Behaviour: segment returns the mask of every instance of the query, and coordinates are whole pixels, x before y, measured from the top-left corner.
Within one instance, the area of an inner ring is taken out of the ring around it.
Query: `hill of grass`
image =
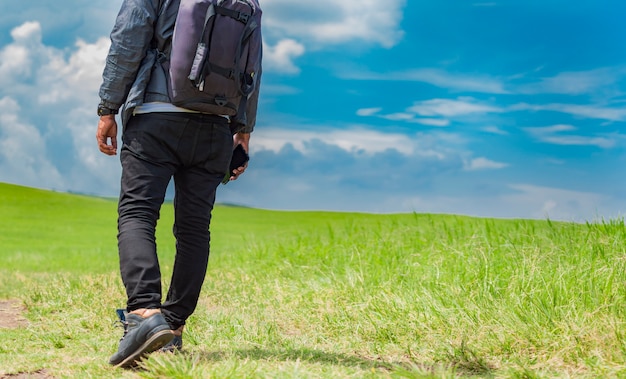
[[[116,201],[0,184],[0,298],[23,302],[28,326],[1,330],[0,375],[44,373],[50,377],[311,378],[316,378],[581,377],[626,377],[626,311],[626,229],[622,219],[584,225],[532,220],[497,220],[445,215],[412,214],[382,215],[321,212],[281,212],[223,206],[215,208],[212,230],[212,252],[201,301],[186,328],[184,354],[152,354],[140,372],[117,371],[105,364],[122,332],[113,327],[114,309],[124,305],[124,294],[117,272]],[[157,235],[166,286],[174,254],[171,204],[164,205]]]

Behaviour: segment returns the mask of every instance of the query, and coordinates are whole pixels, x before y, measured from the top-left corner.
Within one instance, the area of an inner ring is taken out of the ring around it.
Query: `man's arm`
[[[114,114],[106,114],[100,117],[98,124],[96,135],[99,150],[106,155],[117,155],[117,124],[114,116],[126,99],[142,62],[151,43],[154,33],[154,25],[157,17],[160,0],[124,0],[121,7],[111,34],[111,44],[103,73],[103,81],[99,91],[101,101],[100,106],[109,109]]]
[[[247,104],[246,115],[247,125],[240,129],[240,131],[233,136],[233,146],[242,145],[245,151],[249,154],[249,145],[250,135],[256,124],[258,103],[260,91],[262,72],[262,66],[260,61],[258,67],[256,87],[248,100]],[[230,179],[231,180],[236,180],[246,170],[248,163],[246,162],[243,166],[234,170]],[[262,61],[262,50],[261,35],[259,31],[258,37],[260,42],[258,42]]]
[[[103,74],[103,80],[99,93],[102,105],[110,109],[117,110],[124,103],[147,51],[150,47],[154,32],[154,25],[158,15],[160,0],[124,0],[122,4],[110,36],[111,44]]]

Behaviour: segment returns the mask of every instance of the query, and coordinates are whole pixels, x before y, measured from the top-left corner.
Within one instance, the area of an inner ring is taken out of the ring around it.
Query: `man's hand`
[[[100,151],[105,154],[111,156],[116,155],[117,151],[117,124],[114,115],[106,115],[100,117],[98,124],[96,136],[97,141],[98,145]]]
[[[235,147],[239,144],[241,144],[245,151],[249,154],[249,147],[250,133],[236,133],[233,137],[233,147]],[[247,161],[244,165],[238,168],[234,169],[230,178],[231,181],[235,180],[247,169],[248,164]]]

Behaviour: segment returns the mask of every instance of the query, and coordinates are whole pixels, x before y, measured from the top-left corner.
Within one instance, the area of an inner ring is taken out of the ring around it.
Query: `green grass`
[[[42,370],[51,377],[144,378],[440,378],[471,377],[500,378],[571,378],[626,377],[626,228],[622,219],[583,224],[535,220],[498,220],[445,215],[412,214],[382,215],[319,212],[281,212],[218,206],[213,216],[211,260],[200,303],[185,332],[184,354],[152,354],[140,371],[115,370],[105,363],[116,348],[122,330],[114,327],[114,309],[123,306],[125,299],[117,268],[115,200],[48,192],[0,184],[0,299],[19,299],[25,304],[28,328],[0,329],[0,376]],[[165,285],[169,279],[174,251],[171,204],[164,205],[157,235]]]

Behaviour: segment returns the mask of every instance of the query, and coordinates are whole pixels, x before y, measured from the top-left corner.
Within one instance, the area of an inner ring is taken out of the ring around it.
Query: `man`
[[[181,348],[182,332],[187,319],[195,309],[206,272],[209,254],[209,225],[217,188],[227,172],[234,146],[240,144],[248,151],[249,138],[255,124],[258,95],[258,86],[249,98],[246,111],[247,121],[233,136],[228,117],[197,112],[175,106],[170,102],[163,68],[159,66],[161,50],[157,48],[171,44],[173,27],[180,0],[123,0],[111,37],[111,44],[100,89],[99,120],[96,136],[100,152],[111,156],[117,154],[117,125],[115,116],[120,109],[123,128],[120,158],[122,167],[121,188],[118,206],[118,244],[121,276],[128,296],[126,311],[119,314],[125,328],[118,350],[110,359],[111,364],[120,367],[133,366],[143,355],[162,348]],[[172,177],[175,185],[174,205],[175,219],[173,230],[176,241],[176,254],[170,286],[165,301],[161,300],[161,274],[156,250],[155,229],[168,184]],[[229,179],[234,181],[245,171],[247,164],[233,170]]]

